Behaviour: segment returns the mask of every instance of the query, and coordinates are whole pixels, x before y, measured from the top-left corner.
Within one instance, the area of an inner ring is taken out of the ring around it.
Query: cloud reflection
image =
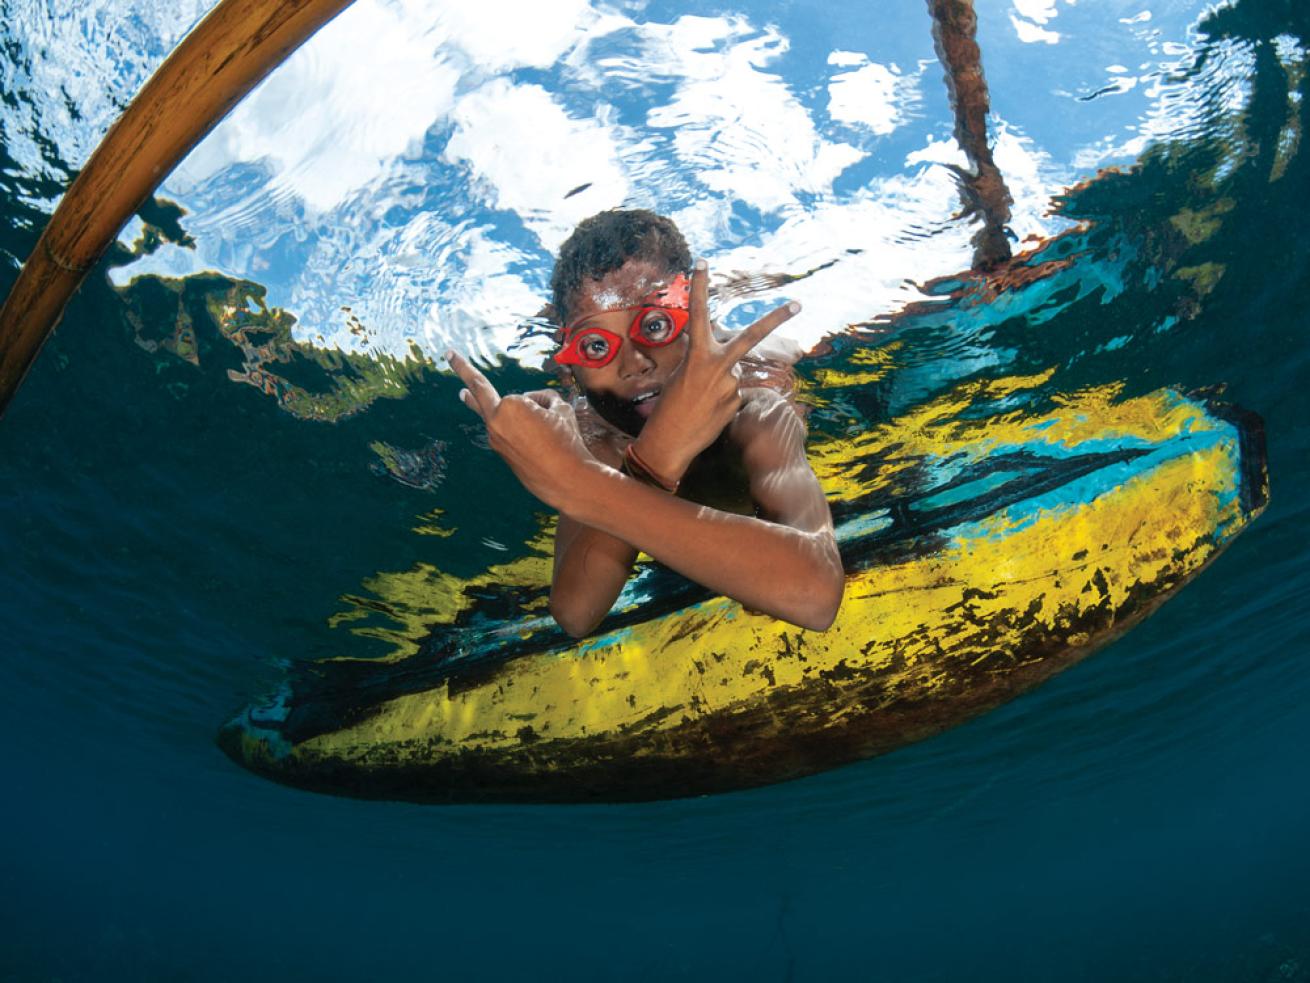
[[[770,294],[725,300],[720,313],[736,324],[756,306],[795,296],[807,309],[785,329],[803,345],[921,298],[914,285],[969,265],[969,232],[948,165],[960,162],[935,70],[927,19],[918,8],[886,24],[822,24],[789,8],[755,2],[734,13],[643,21],[636,8],[556,0],[525,8],[511,0],[467,4],[422,0],[359,0],[268,79],[168,179],[162,193],[184,205],[195,249],[167,245],[114,274],[119,282],[149,271],[177,277],[210,268],[267,285],[269,301],[296,314],[298,337],[327,346],[404,354],[412,341],[431,354],[454,342],[488,359],[506,351],[544,298],[553,250],[579,218],[611,205],[642,205],[673,214],[718,271],[820,272]],[[1035,87],[1022,99],[993,83],[995,153],[1016,199],[1011,226],[1019,238],[1053,232],[1064,224],[1046,214],[1051,195],[1102,163],[1132,155],[1178,125],[1181,91],[1167,75],[1188,58],[1184,19],[1126,17],[1117,35],[1079,61],[1069,44],[1057,46],[1069,77],[1109,80],[1067,93]],[[94,89],[100,76],[131,92],[205,4],[182,9],[124,0],[121,25],[81,15],[44,16],[46,33],[71,52],[79,30],[100,39],[98,77],[89,64],[78,91]],[[1052,36],[1056,20],[1080,37],[1080,8],[1047,0],[1017,0],[1009,7],[985,11],[986,60],[1041,52],[1003,29],[1011,17]],[[103,131],[110,113],[59,122],[58,98],[47,98],[39,128],[72,160]],[[1090,130],[1031,107],[1059,105],[1111,82],[1119,97],[1083,103],[1099,122]],[[5,133],[26,168],[40,167],[37,150],[22,156],[24,121],[5,111]],[[30,85],[57,88],[58,53],[33,65]],[[839,48],[815,42],[840,36]]]

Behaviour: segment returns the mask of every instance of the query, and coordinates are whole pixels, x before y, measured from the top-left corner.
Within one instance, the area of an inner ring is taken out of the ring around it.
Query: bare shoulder
[[[743,390],[743,404],[730,427],[730,438],[745,450],[764,441],[775,441],[785,437],[791,440],[798,438],[803,442],[806,431],[803,415],[795,403],[772,388],[754,387]]]
[[[760,517],[805,531],[831,533],[831,517],[823,491],[807,457],[805,423],[799,409],[782,394],[770,389],[751,390],[731,428],[731,437],[739,447],[751,490]]]

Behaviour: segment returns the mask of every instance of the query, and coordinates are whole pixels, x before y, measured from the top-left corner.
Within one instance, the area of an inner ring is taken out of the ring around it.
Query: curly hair
[[[640,209],[626,210],[615,209],[602,212],[583,220],[562,245],[551,279],[552,302],[560,323],[569,321],[569,302],[587,280],[599,279],[634,259],[646,260],[673,271],[685,271],[691,267],[692,259],[686,240],[671,220],[648,210]]]

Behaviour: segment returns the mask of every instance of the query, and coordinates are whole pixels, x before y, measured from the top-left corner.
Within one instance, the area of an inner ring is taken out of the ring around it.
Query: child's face
[[[689,340],[685,329],[674,341],[661,347],[649,347],[629,341],[620,344],[617,353],[609,363],[596,369],[573,365],[574,377],[598,413],[612,424],[633,435],[637,434],[653,411],[665,382],[685,357]],[[667,285],[678,274],[645,261],[632,260],[600,279],[588,281],[572,298],[570,306],[570,326],[600,327],[626,340],[635,311],[653,292]]]

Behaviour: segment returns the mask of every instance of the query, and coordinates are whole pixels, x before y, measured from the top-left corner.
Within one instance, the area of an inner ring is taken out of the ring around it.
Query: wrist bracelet
[[[645,463],[635,451],[635,442],[627,444],[623,457],[623,471],[633,478],[672,494],[676,494],[679,486],[679,481],[670,481],[662,477]]]

